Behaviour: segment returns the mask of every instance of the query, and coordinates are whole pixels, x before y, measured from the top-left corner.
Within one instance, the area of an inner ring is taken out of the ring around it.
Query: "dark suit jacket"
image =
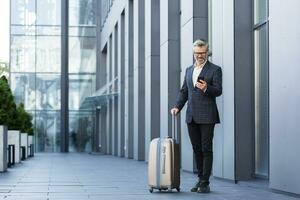
[[[179,93],[176,103],[175,107],[181,110],[187,101],[186,120],[187,123],[191,123],[193,119],[195,123],[202,124],[211,124],[220,123],[219,115],[216,103],[216,97],[222,95],[222,71],[220,67],[211,63],[207,61],[200,74],[199,77],[204,77],[204,79],[207,83],[207,89],[205,93],[201,90],[193,86],[192,76],[193,74],[194,66],[189,66],[186,70],[184,81]]]

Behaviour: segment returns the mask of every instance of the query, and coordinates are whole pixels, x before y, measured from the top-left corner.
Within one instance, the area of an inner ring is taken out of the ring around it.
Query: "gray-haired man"
[[[212,145],[215,124],[220,122],[216,101],[216,97],[222,95],[222,72],[220,67],[212,63],[207,60],[209,48],[208,43],[204,40],[197,40],[194,42],[193,49],[195,63],[186,69],[184,81],[178,96],[175,107],[171,109],[171,114],[174,115],[178,114],[187,101],[186,119],[189,135],[195,157],[198,173],[198,180],[194,187],[190,190],[193,192],[199,192],[206,193],[210,192],[209,182],[209,178],[211,174],[213,157]]]

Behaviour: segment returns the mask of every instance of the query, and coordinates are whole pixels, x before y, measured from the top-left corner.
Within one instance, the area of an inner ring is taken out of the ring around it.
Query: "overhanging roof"
[[[112,87],[116,82],[118,78],[116,76],[116,78],[101,88],[95,92],[90,96],[86,97],[82,103],[81,104],[80,109],[94,109],[98,107],[100,107],[107,104],[108,100],[112,99],[116,96],[118,96],[118,91],[114,88]]]

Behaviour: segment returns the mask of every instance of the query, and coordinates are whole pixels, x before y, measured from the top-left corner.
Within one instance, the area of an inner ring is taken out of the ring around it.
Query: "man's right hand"
[[[170,111],[172,116],[173,115],[177,115],[179,111],[179,109],[175,107],[176,108],[172,108]]]

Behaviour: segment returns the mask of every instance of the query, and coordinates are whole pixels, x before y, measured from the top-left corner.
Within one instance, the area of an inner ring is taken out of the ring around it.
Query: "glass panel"
[[[269,104],[268,100],[269,88],[268,82],[269,78],[268,71],[268,39],[267,26],[265,25],[259,29],[255,30],[255,174],[262,177],[268,177],[269,159],[268,154],[269,156],[269,128],[268,123]]]
[[[70,26],[83,25],[96,25],[96,11],[95,13],[96,5],[96,0],[69,0],[69,24]]]
[[[19,74],[21,73],[11,73],[10,77],[12,93],[13,93],[15,100],[16,103],[18,104],[22,102],[23,102],[26,110],[34,110],[35,108],[35,74],[33,73]]]
[[[38,36],[37,39],[37,48],[36,52],[37,56],[37,67],[36,71],[39,72],[60,72],[61,70],[61,38],[58,36]]]
[[[34,25],[35,23],[36,18],[35,9],[35,0],[11,0],[11,24],[28,25]]]
[[[254,3],[254,22],[255,24],[266,21],[267,20],[268,12],[268,0],[255,0]]]
[[[70,37],[69,40],[69,73],[90,72],[94,73],[95,72],[96,64],[96,40],[95,38],[75,37]]]
[[[96,35],[96,27],[94,26],[84,26],[80,27],[76,26],[77,27],[69,27],[69,36],[78,36],[95,37]]]
[[[60,25],[61,23],[61,0],[38,0],[36,1],[37,5],[37,24],[40,25]]]
[[[35,137],[36,147],[35,147],[38,152],[59,152],[60,150],[60,112],[58,111],[36,111],[36,115],[35,119],[36,125],[36,135]]]
[[[92,75],[69,75],[69,109],[72,110],[79,110],[82,103],[86,97],[91,95],[95,90],[95,74],[90,74]]]
[[[70,111],[69,114],[69,151],[72,152],[84,152],[82,151],[91,152],[92,150],[91,139],[92,139],[94,124],[94,113],[91,111]]]
[[[39,110],[60,110],[61,95],[60,78],[60,74],[36,74],[36,109]]]
[[[39,35],[52,36],[61,36],[61,26],[37,26],[36,29],[37,29],[37,33],[35,34]]]
[[[18,25],[14,25],[12,26],[11,27],[11,34],[14,35],[21,35],[19,36],[28,35],[35,35],[35,26],[28,26]]]
[[[11,36],[11,56],[10,54],[11,60],[11,72],[35,72],[35,37],[33,36]]]

